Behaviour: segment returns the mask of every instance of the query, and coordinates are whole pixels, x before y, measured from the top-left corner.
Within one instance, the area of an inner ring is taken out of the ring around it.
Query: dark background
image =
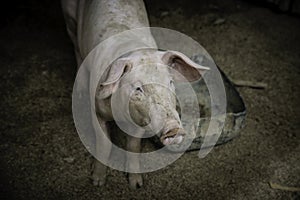
[[[109,170],[108,183],[102,188],[93,187],[89,178],[91,157],[81,143],[74,126],[72,117],[71,100],[72,87],[76,71],[72,45],[67,35],[59,1],[32,1],[13,1],[1,6],[0,29],[0,76],[1,80],[0,91],[0,199],[159,199],[299,199],[299,193],[270,188],[270,182],[286,186],[300,187],[299,95],[300,39],[300,22],[297,13],[283,12],[273,4],[255,2],[230,0],[194,1],[190,0],[184,1],[146,1],[151,26],[160,26],[180,31],[190,36],[203,45],[227,75],[233,79],[267,83],[267,88],[260,90],[244,87],[239,89],[248,109],[247,124],[240,137],[225,145],[217,147],[204,159],[199,159],[196,152],[187,153],[171,165],[161,170],[144,175],[144,187],[135,191],[128,189],[126,174],[113,170]]]

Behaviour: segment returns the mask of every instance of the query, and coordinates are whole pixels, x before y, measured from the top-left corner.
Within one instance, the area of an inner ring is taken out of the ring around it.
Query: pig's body
[[[67,29],[70,36],[75,47],[76,55],[79,66],[88,53],[98,44],[109,37],[115,34],[120,33],[126,30],[143,27],[148,27],[149,24],[144,4],[142,0],[70,0],[62,0],[62,7],[67,25]]]
[[[159,130],[161,135],[161,140],[163,144],[168,145],[181,143],[185,134],[181,124],[179,116],[176,110],[176,100],[174,96],[175,89],[172,81],[183,80],[170,71],[169,67],[185,76],[188,81],[194,81],[200,78],[199,72],[208,68],[200,66],[193,62],[187,57],[179,52],[169,51],[164,52],[153,49],[143,50],[138,50],[114,61],[109,67],[106,76],[100,82],[97,87],[95,106],[98,120],[93,121],[93,124],[99,123],[103,130],[106,136],[100,134],[96,134],[96,153],[101,152],[102,158],[108,159],[110,154],[111,147],[111,143],[106,143],[103,137],[110,136],[110,131],[107,122],[114,119],[110,102],[111,96],[119,88],[131,83],[125,96],[129,96],[129,110],[132,118],[135,123],[142,127],[150,124],[152,130]],[[77,61],[79,66],[91,50],[98,44],[111,36],[131,29],[150,26],[148,20],[144,4],[141,0],[62,0],[62,4],[68,32],[74,44]],[[92,177],[94,185],[101,185],[105,183],[106,177],[106,166],[96,160],[95,161]],[[139,132],[127,136],[127,143],[126,147],[128,151],[140,153],[141,138],[130,136],[133,135],[139,136],[145,134],[142,128]],[[133,189],[142,185],[142,179],[141,174],[129,174],[129,184]],[[140,167],[138,158],[127,157],[127,169],[137,169]],[[157,86],[157,84],[149,85],[149,81],[153,81],[157,77],[161,77],[156,80],[166,87]],[[147,34],[150,39],[150,43],[155,44],[150,32],[146,30],[143,34]],[[135,74],[128,79],[123,77],[129,73]],[[168,66],[169,68],[161,68],[160,65]]]

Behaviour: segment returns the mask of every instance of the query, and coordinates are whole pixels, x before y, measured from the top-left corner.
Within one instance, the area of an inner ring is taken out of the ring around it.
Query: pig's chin
[[[162,136],[160,138],[161,142],[165,145],[168,145],[179,144],[183,141],[184,137],[185,134],[183,130],[179,128],[174,128],[176,129],[173,129],[162,134]]]

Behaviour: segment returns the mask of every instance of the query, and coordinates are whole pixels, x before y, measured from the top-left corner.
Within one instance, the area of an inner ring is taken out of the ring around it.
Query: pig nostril
[[[177,128],[173,129],[167,132],[166,135],[167,137],[171,137],[177,134],[177,133],[179,129],[180,128]]]

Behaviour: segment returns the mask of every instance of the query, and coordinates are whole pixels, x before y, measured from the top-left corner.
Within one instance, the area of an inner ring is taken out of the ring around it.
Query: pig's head
[[[104,82],[101,83],[98,95],[100,99],[107,99],[119,88],[126,86],[123,97],[129,97],[129,111],[131,119],[139,126],[151,128],[155,132],[160,134],[160,140],[164,145],[177,144],[181,143],[184,138],[185,132],[181,124],[178,112],[176,110],[176,102],[174,82],[187,81],[196,81],[201,77],[201,73],[208,69],[195,63],[182,53],[171,51],[161,52],[163,51],[148,50],[135,52],[124,58],[121,58],[112,63],[108,71]],[[125,99],[120,98],[120,101],[127,101]]]

